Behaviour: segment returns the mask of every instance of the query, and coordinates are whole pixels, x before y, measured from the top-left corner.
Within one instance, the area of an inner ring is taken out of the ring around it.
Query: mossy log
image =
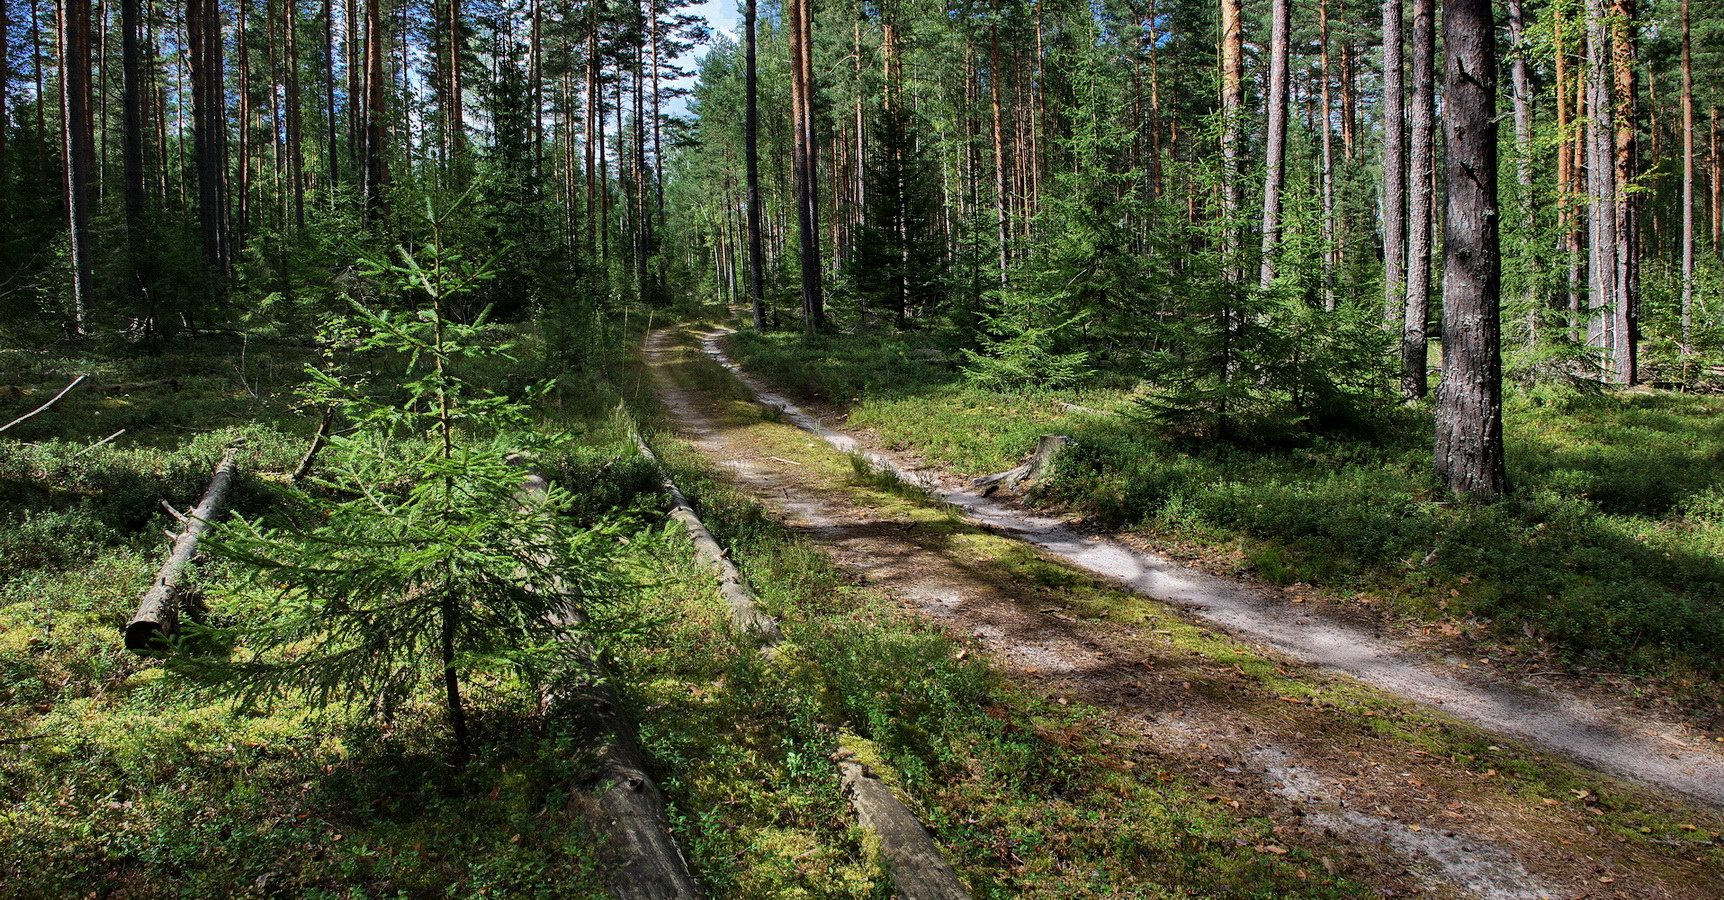
[[[841,750],[836,758],[845,794],[861,826],[878,844],[879,852],[893,882],[897,896],[906,900],[967,900],[971,896],[928,832],[896,795],[852,754]]]
[[[597,763],[594,777],[573,794],[569,805],[603,838],[598,853],[607,889],[620,900],[683,900],[702,896],[685,860],[670,833],[664,795],[648,773],[634,730],[609,686],[613,681],[597,651],[576,631],[566,636],[577,674],[548,690],[544,706],[551,715],[571,715],[595,744],[591,748]],[[542,497],[548,485],[542,475],[529,471],[523,482],[525,498]],[[561,624],[586,625],[586,619],[578,609],[565,610]]]
[[[835,758],[846,797],[860,825],[878,847],[898,895],[905,900],[967,900],[970,895],[927,831],[897,796],[850,753],[841,751]],[[689,533],[698,557],[717,575],[722,593],[738,629],[755,637],[764,650],[772,648],[783,640],[777,622],[761,610],[733,562],[718,544],[669,475],[664,476],[664,486],[672,498],[672,515]],[[657,458],[637,433],[634,437],[641,454],[658,465]]]
[[[697,558],[713,572],[719,581],[719,591],[730,611],[733,624],[740,634],[754,634],[763,647],[774,645],[782,638],[777,622],[760,608],[753,594],[747,587],[738,569],[701,520],[686,497],[668,475],[653,452],[639,435],[635,434],[634,439],[640,453],[661,471],[663,487],[671,498],[672,507],[669,517],[683,527],[694,547]]]

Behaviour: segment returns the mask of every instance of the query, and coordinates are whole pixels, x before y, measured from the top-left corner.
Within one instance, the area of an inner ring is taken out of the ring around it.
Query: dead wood
[[[544,704],[548,713],[572,716],[585,734],[595,740],[596,774],[583,790],[576,790],[569,804],[605,839],[599,850],[606,887],[620,900],[680,900],[702,896],[670,832],[664,796],[647,771],[632,727],[610,687],[611,679],[600,656],[577,630],[563,637],[576,663],[577,676],[549,689]],[[529,472],[522,489],[528,499],[542,497],[549,484],[540,474]],[[586,619],[578,608],[566,609],[559,624],[586,625]]]
[[[46,402],[34,409],[18,417],[4,425],[0,425],[0,432],[3,432],[41,413],[51,407],[86,379],[88,375],[78,375],[75,379]]]
[[[333,405],[324,409],[319,425],[307,450],[291,475],[291,480],[296,483],[304,479],[310,472],[317,456],[327,442],[336,409]]]
[[[1043,435],[1038,440],[1034,450],[1025,462],[1009,470],[975,479],[972,483],[975,487],[983,489],[983,496],[989,496],[1003,486],[1009,491],[1019,490],[1023,486],[1035,482],[1049,473],[1060,455],[1076,442],[1071,438],[1061,435]]]
[[[740,634],[754,634],[763,647],[779,643],[781,635],[777,622],[760,608],[737,568],[701,520],[685,496],[665,471],[659,460],[637,432],[632,436],[640,453],[660,471],[663,487],[671,498],[672,508],[669,517],[683,527],[695,549],[696,557],[715,574],[719,582],[719,592],[730,610],[733,624]]]
[[[845,793],[862,828],[878,840],[882,859],[893,881],[897,896],[906,900],[967,900],[971,896],[928,832],[891,790],[850,753],[841,751],[836,759]]]
[[[177,535],[173,536],[171,553],[144,595],[134,616],[125,629],[125,643],[128,650],[141,653],[158,647],[161,638],[177,631],[181,603],[179,595],[185,568],[195,556],[200,539],[225,510],[227,495],[237,469],[237,448],[229,448],[224,454],[200,502],[189,514],[179,515],[170,510],[183,524]]]
[[[877,842],[899,897],[908,900],[955,900],[971,896],[935,843],[910,810],[894,794],[851,755],[842,751],[836,758],[845,793],[861,827]],[[673,480],[664,474],[662,483],[672,499],[672,517],[686,529],[695,546],[697,556],[718,577],[722,594],[740,631],[754,636],[764,649],[772,649],[783,639],[776,621],[762,611],[734,563],[711,535]],[[633,434],[638,450],[663,472],[663,467],[638,433]]]

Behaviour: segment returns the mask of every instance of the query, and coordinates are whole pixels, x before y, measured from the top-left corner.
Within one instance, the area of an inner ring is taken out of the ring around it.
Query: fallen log
[[[1009,470],[974,479],[972,483],[975,487],[983,489],[983,496],[990,496],[1002,486],[1011,491],[1016,491],[1023,485],[1036,481],[1049,472],[1060,455],[1068,448],[1076,443],[1072,438],[1061,435],[1043,435],[1038,439],[1035,449],[1025,462]]]
[[[730,610],[733,624],[740,634],[754,634],[763,646],[770,647],[782,640],[777,621],[760,609],[752,593],[746,586],[740,572],[701,520],[685,496],[665,471],[659,459],[636,431],[632,435],[640,453],[660,471],[663,487],[671,498],[672,508],[669,517],[683,527],[694,547],[697,558],[713,572],[719,581],[719,592]]]
[[[555,690],[549,704],[570,711],[585,733],[596,738],[597,771],[589,785],[573,794],[570,804],[604,839],[598,849],[604,882],[613,895],[624,900],[669,900],[702,896],[670,832],[664,796],[647,771],[632,728],[607,684],[610,678],[585,641],[575,641],[572,652],[591,676],[584,681]]]
[[[587,789],[575,791],[569,803],[585,820],[606,838],[598,853],[606,886],[619,900],[683,900],[702,896],[684,858],[670,834],[664,796],[646,769],[634,730],[609,686],[611,678],[593,646],[576,632],[564,638],[583,676],[549,688],[544,703],[546,711],[570,711],[584,733],[594,738],[597,772]],[[543,495],[549,485],[542,475],[530,471],[524,480],[523,493],[529,498]],[[559,624],[586,625],[586,617],[576,608],[567,609]]]
[[[908,900],[966,900],[971,896],[932,838],[908,808],[851,753],[841,750],[835,757],[845,795],[861,827],[879,845],[883,863],[893,881],[898,897]],[[673,501],[672,516],[688,530],[698,555],[719,578],[721,591],[739,629],[759,641],[762,649],[772,649],[783,639],[776,621],[759,609],[758,604],[732,561],[717,543],[668,474],[662,482]],[[632,433],[639,451],[663,471],[663,467],[638,433]]]
[[[161,638],[177,631],[180,608],[179,594],[185,567],[194,557],[200,540],[212,524],[225,510],[227,495],[237,469],[237,448],[230,448],[224,453],[200,502],[190,513],[182,514],[163,504],[173,516],[182,522],[182,529],[173,539],[170,555],[143,596],[135,614],[125,628],[125,645],[129,651],[143,652],[158,648]]]
[[[877,839],[883,863],[892,879],[897,896],[906,900],[967,900],[971,896],[924,827],[883,782],[849,751],[840,751],[836,758],[844,790],[862,828]]]

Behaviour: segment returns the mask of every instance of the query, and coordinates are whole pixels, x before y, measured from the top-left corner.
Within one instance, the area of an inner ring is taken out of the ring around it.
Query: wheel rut
[[[679,432],[734,482],[829,553],[839,566],[989,655],[999,669],[1047,696],[1101,708],[1114,728],[1141,739],[1152,754],[1141,762],[1202,784],[1211,802],[1275,820],[1277,834],[1392,892],[1510,898],[1591,896],[1710,897],[1724,892],[1724,870],[1715,842],[1673,846],[1623,836],[1600,824],[1605,802],[1690,824],[1701,837],[1724,828],[1714,810],[1581,771],[1579,796],[1532,797],[1494,769],[1443,749],[1457,718],[1607,771],[1629,774],[1710,805],[1724,804],[1724,759],[1624,728],[1619,719],[1580,700],[1462,679],[1356,628],[1290,610],[1231,581],[1191,572],[1166,560],[1074,531],[1061,522],[1008,507],[859,444],[747,376],[726,357],[713,334],[694,347],[675,329],[651,333],[645,351],[658,396]],[[849,464],[833,465],[833,452],[858,455],[960,510],[964,518],[945,521],[883,488],[860,489]],[[1067,598],[1109,589],[1142,595],[1143,613],[1130,616]],[[738,412],[750,403],[719,384],[714,362],[731,369],[756,400],[779,411],[765,420]],[[1349,703],[1362,682],[1403,715]],[[1314,686],[1305,696],[1282,693],[1287,682]],[[1658,760],[1634,773],[1654,744]],[[1537,760],[1572,773],[1564,762]]]

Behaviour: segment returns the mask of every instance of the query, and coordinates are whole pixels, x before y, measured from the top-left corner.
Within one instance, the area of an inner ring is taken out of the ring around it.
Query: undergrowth
[[[1173,545],[1195,547],[1272,582],[1313,584],[1420,620],[1487,620],[1499,637],[1582,668],[1657,674],[1697,690],[1724,670],[1724,399],[1662,392],[1594,394],[1544,388],[1514,395],[1505,412],[1512,498],[1490,507],[1454,502],[1432,481],[1428,410],[1408,410],[1382,418],[1373,432],[1308,434],[1270,446],[1184,440],[1127,414],[1129,392],[1120,386],[1022,395],[986,392],[965,383],[955,365],[917,348],[941,349],[941,336],[826,336],[808,344],[794,335],[761,336],[745,331],[734,338],[734,354],[752,371],[806,399],[842,401],[852,427],[873,430],[884,444],[976,476],[1019,463],[1040,434],[1064,433],[1078,441],[1031,499],[1067,507],[1106,528],[1138,530]]]

